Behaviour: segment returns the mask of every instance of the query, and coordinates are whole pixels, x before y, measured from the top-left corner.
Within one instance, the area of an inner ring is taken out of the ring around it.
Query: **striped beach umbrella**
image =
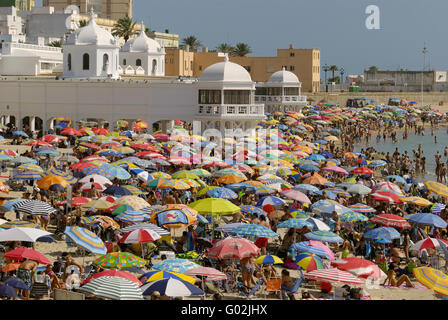
[[[351,197],[351,194],[343,189],[341,188],[336,187],[334,188],[329,188],[324,190],[330,192],[331,192],[339,196],[346,197]]]
[[[302,252],[296,256],[296,262],[303,270],[307,271],[311,271],[319,269],[324,269],[325,267],[321,258],[315,254],[306,252]]]
[[[384,191],[377,191],[374,193],[369,195],[373,198],[373,199],[379,202],[386,202],[392,204],[402,203],[402,200],[400,195],[395,193]]]
[[[144,199],[134,195],[131,195],[127,196],[123,196],[117,199],[114,203],[114,205],[126,205],[130,206],[135,209],[142,209],[150,206],[150,204],[144,200]]]
[[[305,227],[312,229],[314,226],[312,223],[304,219],[294,218],[293,218],[282,222],[276,226],[278,227],[276,228],[288,228],[301,229]]]
[[[238,238],[228,237],[217,242],[207,251],[206,255],[211,258],[222,259],[241,259],[249,257],[258,257],[260,250],[253,242],[243,238]]]
[[[244,224],[229,231],[229,233],[234,234],[238,236],[250,236],[260,238],[260,237],[267,238],[274,238],[279,237],[279,235],[270,229],[264,226],[256,224]]]
[[[87,250],[95,254],[101,254],[103,255],[107,253],[107,249],[104,244],[102,240],[95,234],[87,229],[75,226],[67,226],[64,232],[70,239],[72,241],[77,245],[82,247]]]
[[[413,273],[416,279],[422,284],[435,292],[448,297],[448,276],[444,273],[436,269],[428,267],[413,268]]]
[[[445,209],[446,205],[445,204],[438,203],[434,204],[431,208],[431,212],[435,214],[438,214]]]
[[[45,171],[39,165],[31,163],[26,163],[17,167],[17,169],[21,171],[32,172],[42,173]]]
[[[143,291],[143,295],[150,295],[156,291],[162,294],[173,297],[178,297],[198,295],[204,295],[204,292],[200,289],[192,284],[183,280],[169,278],[148,283],[142,286],[141,289]]]
[[[331,249],[322,243],[317,241],[309,240],[311,241],[303,241],[292,245],[292,249],[294,249],[297,253],[306,252],[315,254],[321,257],[327,258],[328,259],[333,260],[335,259],[334,254]]]
[[[419,251],[425,249],[431,248],[432,249],[437,249],[442,247],[446,249],[448,245],[448,241],[441,239],[431,238],[427,238],[417,242],[409,248],[409,250],[414,251]]]
[[[116,277],[104,276],[92,280],[88,283],[80,287],[79,290],[90,294],[94,295],[99,298],[111,300],[144,300],[143,296],[143,292],[141,288],[134,282],[127,279],[120,277]]]
[[[363,285],[365,284],[364,280],[360,279],[348,272],[340,270],[336,268],[332,268],[328,269],[321,269],[310,271],[303,275],[306,277],[312,279],[330,282],[342,283],[356,285]]]
[[[286,203],[286,201],[278,197],[272,196],[267,196],[262,198],[257,202],[256,206],[261,207],[266,206],[264,205],[270,204],[274,206],[287,204]]]
[[[397,215],[389,214],[380,214],[375,216],[370,219],[370,222],[381,225],[386,227],[407,228],[411,228],[411,225],[402,217]]]
[[[413,204],[422,207],[426,207],[432,205],[432,202],[424,198],[415,196],[412,196],[408,197],[402,197],[401,200],[406,203],[411,204]]]
[[[183,280],[193,284],[197,281],[194,277],[190,276],[180,273],[172,272],[165,270],[154,270],[146,273],[142,275],[138,278],[143,284],[147,283],[164,279],[168,279],[170,278]],[[195,269],[190,269],[193,270]]]
[[[306,233],[305,236],[308,239],[313,240],[317,240],[319,241],[332,243],[335,242],[343,242],[343,239],[338,235],[332,232],[328,231],[318,230],[319,231],[315,231],[308,233]]]
[[[189,260],[185,259],[181,259],[177,258],[178,259],[167,259],[157,263],[153,265],[153,269],[161,271],[162,270],[173,272],[182,273],[184,273],[189,270],[192,269],[199,267],[199,265]]]
[[[358,204],[347,206],[348,209],[354,211],[361,213],[373,213],[377,210],[369,206],[364,204],[358,203]]]
[[[93,262],[94,265],[99,266],[104,269],[120,269],[132,267],[141,267],[145,266],[147,261],[131,253],[127,252],[110,252],[101,257],[97,259]]]
[[[14,169],[10,177],[13,180],[19,181],[28,180],[39,180],[43,178],[39,172],[34,172],[28,171],[30,172],[21,171]]]
[[[27,200],[29,201],[20,202],[14,205],[14,208],[19,211],[27,214],[34,215],[48,215],[56,211],[57,210],[47,203],[43,201],[37,200]]]
[[[273,265],[274,264],[283,264],[283,261],[279,257],[271,255],[265,255],[258,257],[254,262],[254,264]]]
[[[448,197],[448,187],[445,185],[441,183],[433,181],[427,181],[423,184],[425,185],[427,189],[436,194],[445,198]]]
[[[354,211],[352,212],[347,212],[343,213],[339,216],[342,222],[359,222],[368,221],[368,217],[367,217],[360,213]]]
[[[142,229],[148,229],[152,230],[156,232],[161,236],[170,234],[170,232],[154,224],[150,223],[139,223],[120,229],[120,232],[125,233],[133,230]]]
[[[116,216],[115,219],[126,222],[131,223],[138,223],[148,221],[150,218],[150,216],[140,209],[136,209],[128,205],[125,211]]]
[[[156,232],[150,229],[135,229],[124,234],[122,238],[120,240],[121,243],[140,243],[153,242],[161,238],[161,236]]]

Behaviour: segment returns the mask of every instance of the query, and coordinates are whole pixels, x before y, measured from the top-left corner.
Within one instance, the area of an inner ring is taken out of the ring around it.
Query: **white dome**
[[[224,62],[217,63],[210,66],[205,69],[201,75],[199,81],[220,82],[253,82],[249,73],[245,68],[238,64],[229,61],[227,57]]]
[[[154,52],[158,53],[162,51],[162,48],[160,44],[156,41],[148,37],[145,32],[143,27],[142,25],[142,30],[139,35],[135,38],[129,40],[125,43],[120,51],[125,52]]]
[[[294,73],[287,71],[283,69],[283,70],[275,72],[276,73],[272,74],[268,81],[268,82],[273,83],[271,82],[280,83],[290,83],[299,84],[300,82],[298,78]]]
[[[116,45],[116,39],[106,30],[98,26],[95,21],[93,14],[92,13],[89,23],[84,27],[78,29],[74,32],[69,35],[65,43],[65,44],[76,45],[105,45],[107,46],[112,45]]]

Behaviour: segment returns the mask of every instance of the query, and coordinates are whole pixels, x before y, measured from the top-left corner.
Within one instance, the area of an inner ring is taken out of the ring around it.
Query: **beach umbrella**
[[[0,296],[7,297],[18,297],[18,295],[15,289],[11,286],[7,284],[2,284],[4,285],[0,285]]]
[[[390,175],[386,177],[388,179],[392,181],[394,181],[398,183],[405,184],[406,184],[406,180],[402,177],[397,175]]]
[[[341,221],[346,222],[363,222],[368,220],[368,218],[362,214],[357,212],[344,212],[346,213],[342,213],[340,216]]]
[[[290,209],[289,215],[293,218],[302,218],[306,219],[311,217],[312,214],[310,213],[308,213],[298,209]]]
[[[64,189],[69,185],[68,181],[63,178],[64,177],[53,175],[48,175],[41,179],[37,182],[38,187],[45,190],[49,190],[52,186],[59,185]]]
[[[231,223],[220,226],[216,228],[215,227],[215,231],[218,231],[228,233],[233,229],[240,226],[245,224],[246,223],[238,222],[236,223]]]
[[[180,204],[168,204],[154,210],[151,216],[150,221],[160,226],[171,228],[177,228],[194,224],[197,220],[198,211],[186,205]]]
[[[31,290],[31,288],[21,279],[15,276],[11,276],[4,279],[4,284],[16,289],[27,290]]]
[[[328,182],[329,181],[317,173],[315,172],[313,175],[303,180],[302,183],[306,184],[317,185],[322,185]]]
[[[102,240],[95,234],[87,229],[76,226],[67,226],[64,233],[67,237],[77,245],[95,254],[101,254],[103,255],[107,253],[107,249]]]
[[[144,285],[141,288],[143,292],[143,295],[151,295],[155,291],[159,292],[160,294],[169,296],[174,297],[188,296],[199,295],[203,295],[205,294],[202,290],[190,283],[179,279],[169,278],[151,282]]]
[[[177,258],[178,259],[167,259],[157,263],[153,265],[153,269],[161,271],[162,270],[173,272],[182,273],[184,273],[189,270],[192,269],[199,267],[199,265],[189,260],[185,259],[181,259]]]
[[[256,206],[261,207],[265,206],[265,205],[269,204],[273,206],[282,205],[286,204],[286,202],[280,198],[279,197],[271,196],[267,196],[262,198],[257,202]]]
[[[373,199],[379,202],[386,202],[392,204],[401,203],[402,201],[400,195],[399,195],[395,193],[384,191],[377,191],[374,193],[369,195],[373,198]]]
[[[401,195],[403,194],[403,192],[399,186],[393,183],[389,182],[382,182],[376,185],[374,190],[375,192],[380,191],[394,193]]]
[[[427,238],[417,242],[409,248],[409,250],[414,251],[419,251],[425,249],[431,248],[432,249],[437,249],[442,247],[446,249],[448,245],[448,241],[441,239],[431,238]]]
[[[229,237],[215,243],[212,248],[207,251],[206,255],[211,258],[222,259],[242,259],[248,257],[255,257],[259,255],[260,249],[253,242],[243,238],[233,238]]]
[[[276,264],[282,264],[284,263],[283,260],[276,256],[268,255],[264,255],[259,257],[254,261],[254,264],[256,264],[271,265]]]
[[[105,185],[112,185],[113,183],[112,181],[105,177],[101,175],[95,174],[92,174],[88,175],[78,181],[80,183],[90,183],[92,178],[94,183],[97,183],[104,186]]]
[[[359,184],[353,184],[347,187],[347,192],[352,193],[363,195],[366,195],[372,192],[372,189],[363,185]]]
[[[298,254],[295,259],[296,263],[304,270],[307,271],[311,271],[319,269],[324,269],[325,267],[321,258],[320,258],[316,255],[312,253],[307,252],[303,252],[299,254]]]
[[[336,202],[331,200],[327,200],[326,202],[321,202],[320,204],[314,203],[312,208],[313,212],[319,213],[323,215],[330,215],[334,212],[336,212],[339,216],[343,213],[349,212],[353,212],[351,210],[344,206]]]
[[[333,251],[328,247],[326,245],[319,241],[310,240],[308,241],[304,241],[297,243],[293,244],[292,247],[295,251],[300,252],[307,252],[315,254],[321,257],[323,257],[333,261],[335,258]]]
[[[238,236],[248,236],[260,238],[274,238],[279,237],[279,235],[270,229],[262,225],[256,224],[244,224],[229,231],[229,233],[234,234]]]
[[[17,170],[31,172],[43,173],[45,171],[39,165],[31,163],[26,163],[17,167]]]
[[[350,193],[341,188],[337,187],[333,187],[335,188],[329,188],[324,190],[326,194],[331,193],[336,194],[334,195],[345,197],[349,197],[351,196]]]
[[[347,209],[361,213],[372,213],[376,212],[376,209],[373,208],[364,204],[358,203],[358,204],[347,206]]]
[[[259,207],[250,205],[244,205],[240,207],[242,214],[250,215],[257,214],[258,216],[263,215],[265,215],[266,217],[267,213],[264,210]]]
[[[370,222],[388,227],[405,228],[411,228],[411,225],[402,217],[397,215],[391,214],[380,214],[375,216],[370,219]]]
[[[431,212],[435,214],[438,214],[444,210],[446,206],[445,204],[437,203],[438,204],[434,204],[431,208]]]
[[[116,277],[104,276],[92,280],[79,288],[80,291],[88,293],[94,295],[99,298],[111,300],[144,300],[143,296],[143,292],[137,283],[121,277]]]
[[[371,261],[362,258],[354,257],[349,257],[334,261],[330,264],[340,270],[346,271],[360,278],[378,280],[383,280],[387,277],[385,273],[378,267],[378,265]]]
[[[121,269],[131,267],[141,267],[145,266],[147,261],[131,253],[127,252],[110,252],[97,259],[93,263],[94,265],[99,266],[104,269]]]
[[[427,181],[423,184],[427,187],[427,189],[436,194],[445,198],[448,197],[448,187],[445,185],[444,184],[433,181]]]
[[[30,137],[28,136],[29,135],[24,132],[25,131],[16,130],[18,131],[13,131],[13,135],[16,136],[22,136],[26,138]]]
[[[86,209],[105,210],[110,208],[114,205],[111,202],[103,200],[93,200],[81,205],[81,208]]]
[[[288,228],[301,229],[305,227],[307,227],[311,229],[314,227],[314,224],[304,219],[293,218],[282,222],[277,225],[277,228]]]
[[[138,223],[147,221],[150,219],[150,215],[146,214],[142,209],[136,209],[128,205],[126,205],[126,209],[118,215],[115,218],[115,219],[129,223]]]
[[[133,230],[144,229],[149,229],[154,231],[160,235],[162,236],[171,234],[170,233],[170,232],[154,224],[150,223],[137,223],[139,224],[134,224],[130,226],[123,228],[120,229],[120,232],[125,233]]]
[[[319,241],[332,243],[335,242],[343,242],[343,239],[338,235],[334,233],[329,231],[318,230],[316,231],[310,232],[305,234],[305,237],[310,240],[317,240]]]
[[[324,171],[329,171],[339,173],[346,175],[350,174],[344,169],[337,166],[328,166],[320,169]]]
[[[201,214],[206,215],[210,214],[219,215],[227,215],[236,213],[240,211],[240,208],[229,201],[224,199],[216,198],[208,198],[202,199],[188,204],[188,206],[196,210]]]
[[[103,191],[103,193],[111,195],[118,197],[119,196],[128,195],[132,195],[132,192],[120,186],[116,185],[111,185],[113,186],[110,186]]]
[[[400,238],[400,233],[395,229],[391,227],[381,227],[373,229],[372,229],[368,231],[363,236],[367,239],[375,239],[373,240],[384,239],[391,240]]]
[[[48,215],[56,211],[56,209],[51,206],[47,203],[43,201],[37,200],[26,200],[28,201],[21,202],[14,205],[14,208],[19,211],[27,214],[34,215]]]
[[[329,226],[327,224],[320,220],[312,217],[310,217],[305,220],[313,224],[313,230],[325,231],[329,231],[331,230]]]
[[[114,203],[116,205],[127,205],[135,209],[142,209],[150,206],[150,204],[144,200],[144,199],[134,195],[130,195],[128,196],[123,196],[117,199]]]
[[[360,279],[348,272],[340,270],[336,268],[330,268],[328,269],[320,269],[307,272],[304,276],[311,279],[332,282],[342,283],[354,285],[363,285],[365,284],[364,280]]]
[[[416,279],[422,284],[435,292],[448,297],[448,276],[444,273],[436,269],[428,267],[413,268],[413,273]]]
[[[376,173],[370,169],[369,169],[365,167],[358,167],[350,171],[350,173],[357,174],[368,175],[372,175]]]
[[[169,278],[178,279],[189,282],[189,283],[193,284],[197,281],[194,277],[184,274],[180,273],[172,272],[165,270],[154,270],[146,273],[140,276],[139,279],[143,284]]]
[[[26,221],[20,220],[16,220],[14,221],[10,221],[2,223],[0,226],[3,229],[24,228],[33,228],[40,229],[40,226],[34,223]]]
[[[139,279],[130,273],[125,271],[117,270],[103,270],[105,271],[98,272],[84,280],[82,284],[84,285],[95,279],[103,277],[119,277],[133,282],[139,286],[143,284]]]
[[[305,193],[311,193],[320,194],[322,193],[319,188],[315,187],[314,185],[308,184],[301,184],[294,186],[294,189],[297,189]]]
[[[303,193],[298,190],[290,189],[288,190],[282,191],[281,193],[291,199],[304,203],[311,204],[311,200]]]
[[[52,234],[49,232],[45,231],[34,228],[26,228],[18,227],[16,228],[8,229],[0,232],[0,242],[17,241],[31,242],[35,242],[38,238]]]
[[[432,204],[433,203],[428,200],[421,197],[413,196],[409,196],[411,197],[403,197],[401,200],[406,203],[411,204],[418,205],[416,206],[426,207],[432,205]]]
[[[445,228],[447,227],[447,223],[442,218],[437,215],[428,213],[416,213],[418,214],[413,214],[409,219],[409,221],[419,224],[424,225],[431,226],[439,228]]]
[[[3,255],[5,256],[3,257],[8,258],[14,260],[22,260],[27,259],[36,261],[41,264],[49,264],[51,263],[49,259],[47,258],[41,253],[35,250],[28,248],[19,248],[9,251]]]
[[[161,236],[156,232],[150,229],[137,229],[128,232],[124,234],[120,240],[121,243],[140,243],[153,242],[161,238]]]
[[[228,199],[229,200],[238,198],[238,195],[233,191],[227,188],[219,187],[217,188],[213,188],[207,191],[206,192],[206,193],[209,197],[216,198]]]

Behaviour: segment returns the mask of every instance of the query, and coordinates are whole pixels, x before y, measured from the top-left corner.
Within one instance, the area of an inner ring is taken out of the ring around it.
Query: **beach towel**
[[[413,288],[409,287],[404,284],[403,283],[400,287],[396,287],[389,285],[382,285],[382,287],[390,289],[409,289],[424,290],[428,290],[428,288],[420,284],[416,284],[414,285],[415,287]]]

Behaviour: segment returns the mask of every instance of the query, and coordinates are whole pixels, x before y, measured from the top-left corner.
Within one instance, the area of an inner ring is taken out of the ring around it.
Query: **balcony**
[[[264,104],[249,104],[247,105],[199,105],[197,115],[203,117],[212,117],[233,118],[250,119],[264,117]]]
[[[256,96],[255,97],[255,102],[264,103],[307,103],[306,96],[262,96],[258,95]]]

